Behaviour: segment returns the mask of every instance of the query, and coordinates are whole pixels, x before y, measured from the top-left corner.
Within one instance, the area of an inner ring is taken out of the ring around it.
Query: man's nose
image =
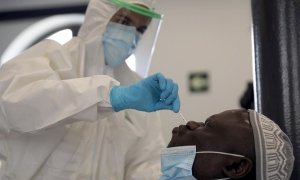
[[[186,127],[190,130],[194,130],[198,128],[199,127],[205,126],[203,125],[205,124],[201,122],[189,121],[186,125]]]

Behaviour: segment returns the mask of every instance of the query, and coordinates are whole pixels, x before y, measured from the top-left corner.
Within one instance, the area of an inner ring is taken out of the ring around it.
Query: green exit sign
[[[194,73],[190,73],[189,78],[189,86],[190,92],[196,93],[194,92],[207,92],[209,89],[209,74],[206,72],[192,72]]]

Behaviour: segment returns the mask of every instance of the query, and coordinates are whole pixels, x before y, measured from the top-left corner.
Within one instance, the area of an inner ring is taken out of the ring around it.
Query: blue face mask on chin
[[[112,68],[115,68],[123,64],[128,57],[132,54],[136,47],[141,35],[136,29],[136,28],[132,26],[128,26],[113,22],[109,22],[107,25],[106,30],[103,35],[103,42],[102,40],[103,45],[104,55],[106,64]]]
[[[220,154],[238,157],[245,157],[237,154],[233,154],[215,151],[202,151],[196,152],[196,146],[177,146],[179,147],[166,148],[162,150],[161,155],[161,170],[163,175],[160,178],[160,180],[196,180],[192,173],[192,169],[196,154]],[[231,178],[223,178],[221,179],[214,179],[217,180],[226,180]]]

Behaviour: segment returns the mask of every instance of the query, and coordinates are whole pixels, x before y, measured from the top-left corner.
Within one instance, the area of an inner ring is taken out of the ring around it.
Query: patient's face
[[[172,138],[168,146],[169,147],[192,145],[196,145],[197,151],[218,151],[243,155],[247,157],[254,158],[254,143],[252,129],[249,120],[249,116],[247,110],[229,110],[209,117],[204,123],[191,121],[184,125],[174,128],[172,132]],[[197,154],[195,160],[193,167],[193,175],[198,179],[213,179],[223,177],[222,170],[225,160],[231,157],[215,154]]]

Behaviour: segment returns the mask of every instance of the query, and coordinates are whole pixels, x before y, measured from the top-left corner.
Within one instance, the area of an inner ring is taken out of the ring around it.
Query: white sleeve
[[[133,115],[138,113],[144,115],[140,116],[135,115],[139,119],[130,119],[135,124],[135,128],[138,128],[140,133],[139,138],[135,143],[127,154],[127,158],[125,178],[127,180],[139,180],[158,179],[162,175],[160,169],[160,155],[161,149],[165,147],[165,143],[162,136],[161,126],[159,113],[157,112],[150,113],[138,112],[128,110],[126,111],[130,113],[128,118],[133,118]]]
[[[80,64],[82,62],[71,61],[72,57],[64,47],[50,41],[45,41],[31,48],[26,52],[3,65],[0,70],[0,91],[1,95],[0,104],[0,132],[7,132],[14,131],[24,133],[31,133],[58,125],[64,125],[76,121],[84,120],[85,121],[91,121],[99,119],[99,111],[107,112],[106,116],[113,112],[109,100],[109,95],[111,87],[119,84],[117,81],[107,76],[101,75],[79,78]]]

